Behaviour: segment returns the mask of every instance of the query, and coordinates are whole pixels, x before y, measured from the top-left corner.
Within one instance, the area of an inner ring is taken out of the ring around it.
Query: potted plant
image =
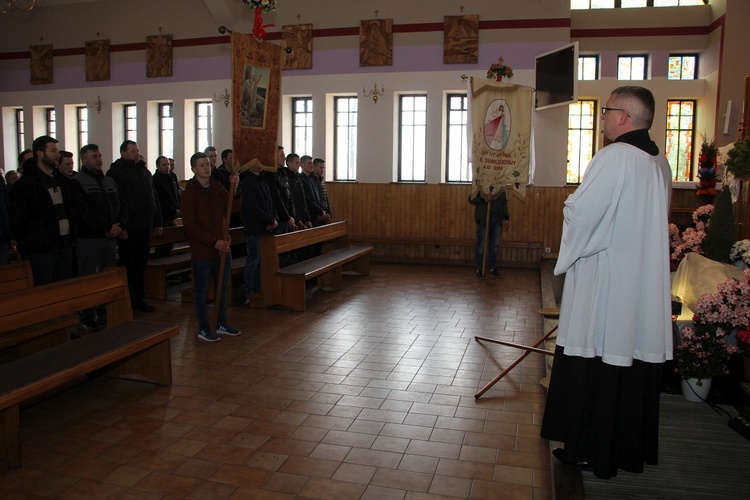
[[[681,329],[680,342],[677,348],[677,365],[682,381],[683,396],[690,401],[701,401],[707,399],[713,377],[725,373],[730,357],[736,350],[736,346],[727,345],[726,338],[727,331],[722,328],[698,320],[696,315],[693,326]]]
[[[750,240],[746,239],[735,242],[733,245],[730,252],[730,258],[736,267],[744,269],[750,265]]]

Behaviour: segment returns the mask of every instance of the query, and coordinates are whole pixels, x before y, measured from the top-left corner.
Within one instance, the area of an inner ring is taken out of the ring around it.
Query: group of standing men
[[[41,285],[70,278],[77,266],[77,274],[83,276],[99,272],[106,267],[114,266],[119,251],[120,264],[126,267],[133,310],[151,312],[156,309],[144,301],[144,270],[149,254],[149,239],[151,234],[160,235],[163,224],[162,212],[151,175],[134,141],[124,141],[120,149],[121,156],[104,175],[102,155],[97,144],[87,144],[80,149],[81,169],[76,173],[73,168],[72,154],[62,156],[55,138],[42,135],[33,142],[31,156],[22,165],[23,174],[9,192],[8,208],[10,230],[22,258],[30,261],[35,285]],[[89,331],[106,321],[91,311],[82,318],[81,326]],[[178,189],[175,177],[170,176],[170,182]]]

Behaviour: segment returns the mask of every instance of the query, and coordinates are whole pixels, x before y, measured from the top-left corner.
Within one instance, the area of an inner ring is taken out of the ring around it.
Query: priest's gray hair
[[[651,91],[645,88],[637,86],[623,86],[615,89],[612,93],[618,101],[619,105],[626,109],[635,127],[641,129],[650,129],[652,124],[655,110],[655,100]]]

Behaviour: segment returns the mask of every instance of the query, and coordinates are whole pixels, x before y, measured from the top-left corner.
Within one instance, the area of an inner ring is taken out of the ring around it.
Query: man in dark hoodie
[[[105,176],[102,170],[102,156],[98,146],[94,144],[87,144],[81,148],[80,155],[82,166],[79,173],[72,178],[71,185],[74,198],[75,218],[77,231],[76,252],[79,277],[99,273],[104,269],[116,266],[116,240],[127,239],[128,233],[122,228],[127,220],[126,208],[120,202],[116,184],[112,178]],[[85,310],[81,315],[81,326],[84,330],[91,331],[97,330],[105,320],[105,308]]]
[[[71,195],[69,180],[60,174],[56,168],[60,157],[57,140],[49,136],[41,136],[34,140],[32,150],[34,156],[23,163],[24,174],[16,183],[10,193],[10,212],[12,233],[18,243],[18,249],[22,258],[30,261],[35,285],[46,284],[70,278],[72,266],[73,233]]]
[[[121,266],[126,267],[133,309],[145,312],[152,312],[156,309],[144,301],[144,272],[149,254],[149,238],[152,231],[156,237],[161,235],[163,226],[161,210],[153,186],[152,175],[140,157],[138,146],[134,141],[125,140],[120,147],[121,158],[112,164],[107,174],[115,180],[120,196],[120,200],[127,212],[127,220],[124,228],[128,234],[128,239],[117,239]]]

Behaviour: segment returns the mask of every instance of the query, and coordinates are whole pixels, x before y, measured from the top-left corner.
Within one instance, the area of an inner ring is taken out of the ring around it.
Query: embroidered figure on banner
[[[486,111],[484,123],[484,135],[486,143],[491,149],[498,151],[502,150],[506,146],[510,134],[511,124],[510,108],[504,99],[496,99],[489,104]]]
[[[241,115],[240,123],[242,127],[258,128],[263,129],[265,128],[268,89],[270,69],[266,68],[249,65],[245,65],[243,76],[242,92]]]

